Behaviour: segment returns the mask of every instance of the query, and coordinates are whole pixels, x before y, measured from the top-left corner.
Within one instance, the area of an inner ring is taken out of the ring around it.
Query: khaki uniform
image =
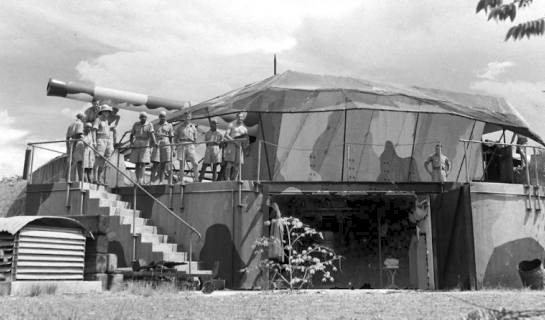
[[[244,164],[244,156],[241,157],[241,152],[240,148],[245,146],[246,142],[231,142],[227,141],[223,156],[224,157],[224,161],[229,162],[233,162],[236,164]],[[234,124],[228,131],[229,136],[236,140],[239,139],[247,138],[248,131],[246,127],[242,124],[238,125]]]
[[[445,155],[441,154],[433,153],[426,159],[426,165],[431,162],[432,168],[432,181],[437,182],[444,182],[446,181],[448,169],[450,169],[450,161]]]
[[[135,163],[149,163],[151,154],[150,149],[150,142],[151,136],[154,132],[153,124],[146,122],[144,125],[139,122],[135,122],[132,128],[131,133],[134,138],[134,142],[132,146],[135,149],[131,149],[130,162]]]
[[[114,150],[113,143],[110,131],[110,127],[107,121],[104,121],[97,118],[94,123],[93,128],[97,130],[96,133],[96,140],[97,146],[96,148],[98,153],[106,158],[108,158],[112,156]]]
[[[156,123],[154,126],[154,130],[157,144],[158,145],[153,148],[151,158],[151,162],[171,162],[171,146],[169,146],[170,142],[171,142],[170,138],[174,137],[174,131],[173,127],[171,123],[166,122],[163,124]]]
[[[219,144],[223,141],[223,136],[220,132],[216,130],[217,131],[210,131],[206,132],[205,136],[205,140],[207,143],[207,145],[204,158],[203,163],[208,164],[218,164],[222,162],[221,149]]]
[[[183,125],[178,126],[174,135],[176,143],[189,142],[196,142],[197,129],[194,124],[188,123],[187,125],[181,124]],[[184,145],[177,145],[177,156],[178,160],[183,160],[191,162],[193,161],[197,162],[197,158],[194,144],[188,144]]]

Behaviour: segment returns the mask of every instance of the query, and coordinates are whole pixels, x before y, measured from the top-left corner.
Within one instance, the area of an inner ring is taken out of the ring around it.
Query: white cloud
[[[505,61],[501,62],[497,61],[492,61],[494,62],[489,62],[486,69],[477,74],[478,78],[490,80],[495,80],[498,76],[502,74],[509,68],[515,66],[515,63],[511,61]]]
[[[11,176],[15,174],[21,174],[24,161],[24,147],[16,143],[21,140],[29,134],[29,132],[25,130],[17,129],[15,125],[15,120],[8,115],[8,111],[4,109],[0,109],[0,132],[3,134],[0,134],[0,177],[7,176]]]

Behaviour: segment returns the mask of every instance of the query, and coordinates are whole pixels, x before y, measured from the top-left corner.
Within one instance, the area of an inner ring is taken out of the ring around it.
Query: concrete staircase
[[[133,210],[130,203],[120,200],[121,196],[110,192],[103,186],[98,186],[94,184],[83,183],[81,189],[87,193],[85,209],[84,211],[86,216],[104,216],[111,220],[110,226],[120,230],[119,234],[124,234],[127,239],[127,232],[130,240],[124,244],[131,243],[131,248],[124,248],[128,252],[132,250],[132,235],[133,227],[137,236],[137,257],[145,256],[148,263],[152,261],[186,262],[187,264],[175,267],[179,271],[189,272],[189,260],[188,253],[182,250],[181,245],[170,242],[167,235],[159,233],[157,226],[154,226],[149,219],[142,218],[140,210]],[[191,261],[191,275],[211,275],[213,271],[200,268],[201,264],[197,261]]]

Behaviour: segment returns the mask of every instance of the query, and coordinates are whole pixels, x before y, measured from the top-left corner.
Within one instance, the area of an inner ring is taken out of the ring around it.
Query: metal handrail
[[[84,143],[88,147],[97,155],[104,159],[107,163],[123,176],[156,202],[171,215],[180,221],[201,239],[202,235],[198,230],[183,219],[177,215],[158,199],[149,192],[141,185],[135,181],[128,175],[117,167],[114,163],[99,153],[95,148],[84,141],[80,139],[70,139],[66,140],[56,140],[36,142],[31,142],[26,145],[32,146],[45,144],[73,142],[80,141]]]
[[[464,156],[466,168],[466,182],[469,182],[469,175],[468,171],[469,163],[469,157],[467,157],[467,149],[466,145],[468,146],[472,144],[481,144],[490,145],[507,146],[520,148],[524,148],[526,154],[528,155],[527,149],[532,149],[534,156],[537,154],[536,151],[537,150],[545,151],[545,147],[539,146],[533,146],[525,144],[518,144],[502,142],[490,141],[486,141],[466,139],[460,139],[458,140],[464,144]],[[526,178],[529,185],[531,180],[529,172],[528,167],[531,164],[527,163],[524,164],[528,168],[525,170]],[[534,166],[536,183],[539,185],[539,180],[537,170],[537,162],[534,162]],[[525,162],[528,160],[524,159]]]
[[[112,167],[119,173],[125,177],[128,180],[135,186],[156,202],[171,215],[174,217],[199,237],[199,239],[202,239],[202,235],[197,229],[180,217],[174,212],[159,200],[156,198],[148,191],[145,188],[116,166],[108,159],[99,153],[95,148],[82,140],[78,140],[81,141],[88,147],[96,154],[97,154],[101,157]],[[76,140],[70,140],[73,141],[78,141]]]
[[[163,203],[155,197],[141,185],[135,181],[128,175],[117,167],[108,159],[102,155],[100,155],[96,149],[81,139],[69,139],[67,140],[56,140],[40,142],[28,143],[27,145],[31,148],[30,157],[31,158],[29,166],[30,166],[29,180],[32,184],[32,171],[34,154],[34,150],[38,145],[64,142],[68,142],[69,148],[69,154],[67,155],[69,162],[67,177],[67,191],[66,202],[69,207],[71,163],[73,145],[72,143],[76,141],[81,141],[92,150],[95,155],[97,154],[103,158],[107,164],[114,168],[118,172],[131,182],[134,184],[133,205],[133,226],[132,230],[133,238],[133,261],[136,261],[136,226],[135,222],[136,216],[136,188],[138,188],[148,196],[161,207],[180,222],[194,234],[198,235],[198,241],[202,240],[202,234],[197,229],[175,213]],[[188,274],[192,275],[192,256],[193,242],[190,236],[189,241],[189,259]]]

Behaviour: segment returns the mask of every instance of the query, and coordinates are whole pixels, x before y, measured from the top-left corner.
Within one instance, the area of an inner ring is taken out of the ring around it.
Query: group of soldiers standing
[[[244,124],[245,113],[238,113],[235,121],[231,123],[225,133],[220,132],[217,127],[217,120],[213,118],[209,120],[210,129],[204,134],[204,142],[197,141],[198,133],[198,127],[191,121],[191,113],[184,114],[182,123],[175,128],[172,124],[166,121],[166,114],[163,110],[158,117],[158,121],[154,124],[148,121],[148,115],[144,112],[139,113],[139,121],[134,123],[130,132],[130,147],[131,151],[129,161],[135,164],[135,172],[137,183],[143,183],[145,169],[148,164],[152,163],[150,182],[161,184],[171,175],[179,181],[183,181],[185,170],[185,164],[190,163],[194,181],[202,181],[209,166],[212,170],[212,180],[231,180],[237,178],[239,164],[243,164],[248,144],[248,130]],[[105,162],[114,154],[114,147],[117,143],[117,126],[119,122],[118,108],[113,108],[106,104],[95,104],[83,113],[79,113],[74,123],[69,126],[66,136],[67,142],[67,153],[71,152],[77,169],[77,177],[79,181],[91,182],[99,184],[105,184]],[[200,174],[198,168],[199,160],[195,149],[198,143],[206,143],[206,149]],[[179,161],[180,167],[178,178],[173,176],[173,160]]]

